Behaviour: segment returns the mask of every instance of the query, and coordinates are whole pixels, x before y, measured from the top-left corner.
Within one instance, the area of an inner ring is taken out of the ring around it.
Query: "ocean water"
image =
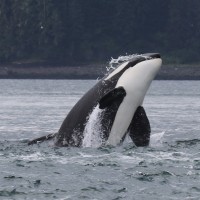
[[[0,199],[38,200],[43,199],[76,200],[80,199],[103,200],[118,200],[122,199],[131,200],[173,200],[177,199],[200,200],[200,81],[154,81],[144,101],[144,107],[152,127],[151,143],[149,147],[138,148],[128,139],[121,145],[113,148],[107,147],[94,148],[89,145],[84,148],[62,148],[54,147],[52,141],[32,146],[27,145],[27,140],[51,133],[57,132],[66,115],[72,107],[87,90],[95,84],[96,80],[0,80],[0,179]]]

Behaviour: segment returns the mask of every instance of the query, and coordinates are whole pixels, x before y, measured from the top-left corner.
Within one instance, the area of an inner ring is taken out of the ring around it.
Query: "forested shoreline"
[[[28,64],[5,64],[0,67],[0,79],[98,79],[103,77],[107,73],[106,66],[108,66],[108,63],[102,64],[91,64],[78,66],[74,66],[56,65],[49,63],[44,64],[44,63],[39,64],[35,65],[35,64],[30,63]],[[163,65],[161,69],[156,77],[157,80],[200,80],[200,70],[199,65],[179,65],[171,64],[169,65]]]
[[[200,63],[200,44],[199,40],[200,36],[200,0],[90,0],[0,0],[0,66],[6,63],[19,62],[30,62],[34,63],[41,62],[50,62],[77,66],[83,64],[107,62],[110,58],[128,54],[150,52],[160,52],[166,63],[179,64],[196,64]]]

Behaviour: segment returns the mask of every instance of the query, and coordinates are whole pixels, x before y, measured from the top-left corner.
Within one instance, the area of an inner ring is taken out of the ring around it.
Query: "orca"
[[[64,147],[82,147],[84,136],[84,131],[89,117],[96,105],[102,111],[100,120],[101,130],[101,136],[105,145],[115,146],[123,142],[126,135],[129,135],[136,146],[149,146],[151,127],[150,129],[150,124],[143,106],[143,101],[147,91],[152,81],[158,72],[162,64],[162,60],[159,53],[145,53],[147,54],[136,55],[121,64],[115,69],[113,70],[104,77],[95,85],[78,101],[65,118],[58,132],[59,133],[52,134],[30,141],[29,144],[33,144],[54,138],[54,142],[55,146]]]

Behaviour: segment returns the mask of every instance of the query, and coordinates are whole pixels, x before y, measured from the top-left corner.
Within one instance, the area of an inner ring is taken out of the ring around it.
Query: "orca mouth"
[[[147,58],[148,60],[148,58],[151,59],[161,58],[161,55],[158,53],[147,53],[140,55],[143,56]]]

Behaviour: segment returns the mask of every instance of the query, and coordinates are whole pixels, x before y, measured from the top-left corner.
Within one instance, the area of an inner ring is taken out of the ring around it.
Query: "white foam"
[[[102,144],[103,140],[101,136],[102,134],[101,123],[101,116],[102,110],[98,108],[100,107],[97,105],[93,110],[89,116],[88,120],[83,133],[84,137],[82,145],[84,147],[100,147]]]
[[[153,134],[152,136],[151,134],[150,142],[150,146],[154,146],[154,147],[158,146],[162,146],[164,134],[165,134],[165,131],[162,132]]]
[[[119,64],[129,61],[134,58],[139,57],[144,57],[146,59],[150,57],[140,54],[130,54],[132,55],[120,56],[118,58],[114,59],[113,57],[109,63],[109,67],[108,65],[107,69],[108,73],[110,70],[115,69],[117,68]]]
[[[124,62],[126,63],[121,64],[118,68],[108,75],[108,77],[104,79],[107,80],[109,79],[118,73],[122,70],[125,68],[123,67],[127,67],[125,66],[129,63],[128,62]]]

